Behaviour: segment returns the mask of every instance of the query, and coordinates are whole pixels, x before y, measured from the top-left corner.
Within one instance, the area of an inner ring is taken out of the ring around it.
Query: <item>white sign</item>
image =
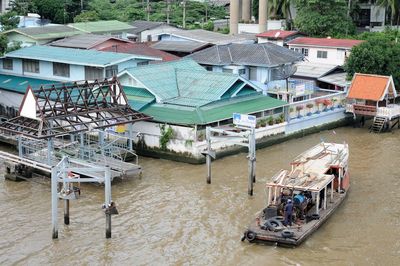
[[[295,94],[296,96],[300,96],[305,94],[305,84],[298,84],[300,85],[296,85],[296,90]]]
[[[257,116],[234,113],[233,116],[233,123],[238,126],[242,126],[246,127],[255,128],[256,124],[256,117]]]

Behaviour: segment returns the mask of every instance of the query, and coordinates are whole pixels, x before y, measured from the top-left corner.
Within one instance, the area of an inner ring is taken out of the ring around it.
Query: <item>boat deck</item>
[[[304,219],[304,224],[294,224],[290,227],[285,227],[279,229],[283,229],[281,230],[277,231],[262,230],[257,224],[256,219],[250,224],[246,232],[251,231],[255,233],[256,235],[254,242],[260,242],[268,244],[276,244],[280,246],[298,246],[310,235],[325,222],[336,209],[343,201],[347,195],[347,191],[340,194],[334,191],[333,203],[328,198],[326,210],[320,209],[319,214],[320,218],[316,220],[311,220],[306,223]],[[288,229],[295,234],[291,237],[286,238],[282,236],[282,231],[284,229]],[[315,206],[307,213],[310,214],[315,213]],[[266,221],[261,220],[261,225]]]

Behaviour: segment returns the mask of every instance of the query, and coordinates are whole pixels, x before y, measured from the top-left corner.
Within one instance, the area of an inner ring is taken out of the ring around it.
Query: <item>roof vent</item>
[[[328,36],[327,39],[331,39],[331,36]]]
[[[280,31],[276,32],[275,37],[275,38],[279,37],[279,36],[281,32]]]

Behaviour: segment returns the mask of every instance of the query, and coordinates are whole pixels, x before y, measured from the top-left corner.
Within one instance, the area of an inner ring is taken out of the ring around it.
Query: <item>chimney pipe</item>
[[[238,34],[238,30],[239,14],[239,0],[230,0],[230,34],[233,35]]]

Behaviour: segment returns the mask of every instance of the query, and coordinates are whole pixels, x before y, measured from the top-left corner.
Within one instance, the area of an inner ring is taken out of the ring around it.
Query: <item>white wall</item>
[[[243,23],[239,23],[238,26],[238,30],[239,34],[242,33],[261,33],[259,30],[259,24],[253,24]],[[267,29],[270,30],[285,29],[286,24],[285,20],[268,20],[267,25]]]
[[[345,58],[346,60],[345,53],[347,56],[347,58],[350,54],[350,49],[346,49],[346,50],[334,48],[318,47],[313,47],[297,45],[290,45],[289,43],[289,48],[298,48],[300,53],[302,48],[308,49],[308,55],[306,58],[307,61],[314,63],[320,63],[338,65],[343,65],[345,62]],[[327,58],[318,58],[317,56],[317,52],[319,51],[327,51]]]
[[[273,43],[280,46],[283,46],[283,40],[270,40],[264,37],[258,37],[258,43]]]
[[[137,41],[142,42],[146,42],[148,41],[147,38],[148,35],[151,35],[151,41],[158,41],[158,35],[162,34],[163,33],[168,33],[174,30],[178,30],[175,27],[167,25],[162,25],[158,27],[153,29],[144,31],[140,33],[139,40]]]

